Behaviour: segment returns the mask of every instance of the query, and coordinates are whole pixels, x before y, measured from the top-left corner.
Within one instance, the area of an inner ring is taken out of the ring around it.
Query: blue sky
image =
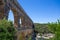
[[[38,23],[42,23],[53,22],[58,21],[56,20],[60,18],[60,0],[18,0],[18,1],[23,8],[29,16],[33,21],[33,22]],[[9,16],[9,20],[13,20],[13,16],[12,11],[10,11]]]

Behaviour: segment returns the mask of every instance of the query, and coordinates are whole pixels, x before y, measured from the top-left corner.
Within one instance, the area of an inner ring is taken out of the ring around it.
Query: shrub
[[[13,25],[12,21],[10,21],[3,19],[4,20],[0,20],[0,40],[14,40],[15,33],[16,31]]]
[[[54,40],[60,40],[60,20],[56,21],[58,22],[52,23],[48,23],[48,28],[49,28],[51,32],[55,34],[55,36]]]

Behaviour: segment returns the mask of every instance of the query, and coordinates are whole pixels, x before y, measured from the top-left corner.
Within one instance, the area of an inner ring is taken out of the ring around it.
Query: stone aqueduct
[[[14,18],[14,27],[18,29],[17,36],[17,40],[19,40],[19,34],[21,33],[23,35],[23,39],[21,40],[25,40],[26,36],[28,36],[34,34],[34,25],[32,21],[26,13],[21,6],[17,1],[18,0],[0,0],[0,20],[4,18],[6,18],[8,21],[8,15],[10,10],[14,11],[13,12]],[[21,26],[20,23],[20,18],[21,20]],[[20,30],[21,30],[21,31],[20,32]]]

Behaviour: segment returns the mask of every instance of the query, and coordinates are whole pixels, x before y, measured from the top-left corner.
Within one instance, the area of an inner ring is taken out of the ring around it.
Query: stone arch
[[[4,4],[4,8],[2,9],[0,10],[2,10],[0,16],[1,18],[0,19],[4,19],[2,18],[6,17],[4,18],[8,19],[8,15],[10,10],[14,11],[13,12],[14,19],[14,23],[15,29],[16,27],[18,31],[17,34],[18,38],[19,36],[19,35],[22,31],[24,33],[24,37],[27,35],[31,35],[35,33],[32,32],[34,31],[32,27],[33,27],[33,22],[32,21],[23,9],[19,4],[17,1],[17,0],[10,1],[12,0],[10,0],[6,3],[8,4]],[[22,27],[20,27],[20,20],[21,18],[21,23]],[[18,30],[19,27],[21,29]],[[23,35],[23,34],[22,33],[22,35]],[[24,39],[24,40],[25,40],[26,39]]]
[[[20,16],[19,16],[17,11],[11,10],[13,11],[14,21],[14,26],[17,27],[15,28],[20,27]]]

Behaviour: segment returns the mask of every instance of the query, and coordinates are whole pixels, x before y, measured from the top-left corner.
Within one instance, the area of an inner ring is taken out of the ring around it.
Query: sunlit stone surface
[[[17,39],[15,40],[20,40],[20,35],[19,37],[20,33],[23,37],[23,39],[21,40],[26,40],[26,35],[28,37],[34,33],[34,26],[32,25],[34,25],[32,21],[23,9],[17,1],[18,0],[0,0],[0,20],[3,20],[1,19],[6,18],[8,21],[8,15],[10,10],[14,11],[13,12],[14,18],[14,27],[19,31],[15,34],[17,34]],[[21,25],[20,22],[20,18],[21,20]],[[28,40],[28,39],[27,38],[27,40]]]

